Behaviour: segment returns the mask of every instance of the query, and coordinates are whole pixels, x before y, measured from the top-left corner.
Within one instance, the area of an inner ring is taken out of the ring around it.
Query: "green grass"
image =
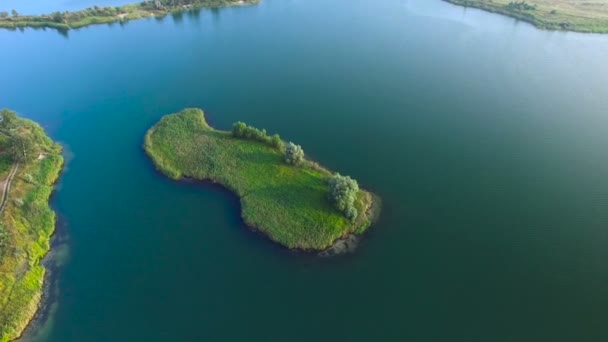
[[[526,0],[525,2],[535,7],[535,9],[527,10],[519,9],[508,6],[513,0],[444,0],[451,3],[459,5],[478,8],[489,11],[506,15],[531,23],[540,29],[574,31],[592,33],[608,33],[608,0],[589,0],[585,1],[571,0]]]
[[[57,12],[49,14],[39,15],[26,15],[10,16],[3,18],[0,17],[0,28],[12,30],[29,27],[32,28],[46,28],[55,29],[62,32],[92,25],[101,24],[108,24],[118,22],[125,22],[147,17],[161,17],[171,13],[204,8],[215,8],[228,6],[256,4],[260,0],[182,0],[182,4],[176,5],[168,5],[166,0],[159,0],[165,4],[162,9],[156,8],[153,4],[154,1],[130,4],[117,7],[96,7],[74,12]]]
[[[240,197],[243,219],[249,226],[262,232],[275,241],[290,248],[313,250],[322,250],[332,245],[335,240],[351,233],[362,233],[370,226],[374,212],[373,197],[368,191],[360,191],[356,205],[360,214],[355,222],[349,221],[331,205],[328,199],[328,178],[332,175],[329,171],[310,161],[306,161],[300,166],[290,166],[283,161],[283,153],[261,142],[233,138],[229,132],[215,130],[206,123],[203,112],[199,109],[186,109],[179,113],[165,116],[146,133],[144,148],[159,170],[171,178],[176,180],[185,177],[216,182],[231,190]]]
[[[9,341],[18,337],[36,311],[41,297],[45,270],[39,263],[50,247],[50,238],[55,226],[55,214],[47,204],[55,181],[58,177],[63,164],[60,147],[49,139],[40,126],[29,120],[19,118],[16,125],[22,133],[32,135],[40,151],[46,153],[46,158],[34,160],[22,165],[14,178],[6,208],[0,217],[0,235],[2,239],[0,246],[0,342]],[[3,138],[0,141],[0,179],[6,178],[12,163],[4,152],[8,143],[7,139]]]

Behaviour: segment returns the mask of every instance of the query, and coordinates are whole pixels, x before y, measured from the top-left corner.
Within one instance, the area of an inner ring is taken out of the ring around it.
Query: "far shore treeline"
[[[260,0],[144,0],[143,2],[113,7],[102,7],[96,6],[79,11],[57,11],[49,14],[39,15],[26,15],[19,13],[14,9],[10,11],[6,10],[0,12],[0,28],[11,29],[28,28],[50,28],[65,32],[69,30],[96,24],[102,24],[118,22],[123,23],[132,20],[148,17],[161,17],[169,13],[206,8],[216,8],[230,6],[257,4]]]

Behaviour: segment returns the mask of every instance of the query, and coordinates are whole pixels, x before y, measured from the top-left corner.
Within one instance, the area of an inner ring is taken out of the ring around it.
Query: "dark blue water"
[[[54,138],[64,143],[71,159],[52,204],[66,223],[68,257],[54,275],[59,293],[48,301],[54,308],[27,333],[27,338],[40,341],[299,341],[322,340],[367,341],[605,341],[608,337],[608,159],[605,152],[608,145],[608,36],[540,31],[511,19],[450,5],[440,1],[266,0],[257,6],[130,22],[124,26],[96,26],[69,32],[67,38],[53,31],[0,32],[0,103],[42,123]],[[309,155],[330,168],[352,176],[384,199],[381,221],[368,233],[356,254],[329,259],[291,253],[248,231],[239,219],[238,200],[219,188],[170,182],[155,172],[140,148],[145,131],[163,115],[192,105],[205,109],[213,125],[225,129],[239,119],[301,144]]]

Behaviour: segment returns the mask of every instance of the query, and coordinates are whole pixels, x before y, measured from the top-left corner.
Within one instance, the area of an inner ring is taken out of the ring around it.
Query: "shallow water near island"
[[[0,107],[9,107],[43,124],[53,138],[65,144],[73,154],[51,203],[65,222],[67,257],[53,273],[57,291],[49,300],[53,310],[25,333],[25,341],[266,341],[270,340],[419,341],[600,341],[608,339],[608,159],[605,152],[608,145],[608,36],[540,31],[508,18],[435,1],[265,0],[257,6],[191,13],[110,26],[94,26],[61,35],[53,31],[0,32]],[[356,252],[329,259],[291,252],[246,229],[240,218],[237,198],[218,187],[169,181],[155,171],[141,149],[144,132],[163,115],[189,106],[204,108],[211,124],[223,130],[239,119],[301,144],[309,156],[329,168],[351,176],[384,199],[381,219],[361,241]]]

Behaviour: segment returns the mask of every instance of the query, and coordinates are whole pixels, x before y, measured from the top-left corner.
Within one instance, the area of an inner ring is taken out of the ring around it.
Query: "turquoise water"
[[[304,341],[317,340],[372,341],[605,341],[608,337],[608,179],[608,133],[608,36],[540,31],[511,19],[450,5],[440,1],[264,0],[261,5],[131,22],[126,25],[96,26],[70,32],[67,38],[53,31],[0,32],[0,103],[40,122],[65,146],[69,161],[52,203],[62,219],[63,263],[53,274],[56,293],[47,302],[52,309],[27,332],[26,341]],[[205,109],[213,126],[225,129],[239,119],[301,144],[309,155],[331,169],[356,177],[362,186],[379,194],[385,203],[382,216],[354,254],[327,259],[290,252],[247,230],[240,220],[237,198],[214,186],[171,182],[155,172],[140,148],[145,131],[163,115],[192,105]]]

